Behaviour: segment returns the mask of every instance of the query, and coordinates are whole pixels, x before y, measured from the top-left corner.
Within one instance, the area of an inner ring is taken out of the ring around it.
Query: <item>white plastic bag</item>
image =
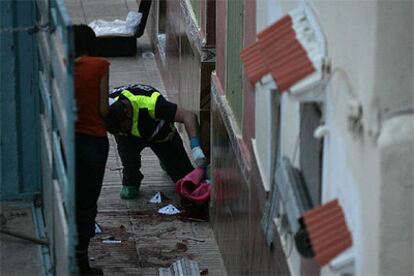
[[[121,20],[117,19],[113,21],[107,21],[99,19],[92,21],[89,25],[94,31],[97,37],[106,36],[133,36],[136,29],[140,23],[142,18],[142,14],[134,11],[130,11],[127,16],[126,21]]]
[[[133,11],[130,11],[127,16],[126,21],[126,27],[127,31],[133,34],[134,34],[141,21],[142,17],[142,13],[137,12]]]

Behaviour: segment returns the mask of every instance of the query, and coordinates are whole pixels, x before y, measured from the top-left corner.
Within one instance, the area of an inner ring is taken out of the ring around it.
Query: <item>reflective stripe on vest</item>
[[[138,137],[141,137],[138,127],[139,115],[139,109],[142,108],[147,109],[151,118],[158,121],[155,117],[155,107],[157,100],[160,95],[160,92],[154,92],[149,96],[139,95],[135,95],[128,90],[124,90],[120,93],[123,95],[129,100],[133,108],[132,113],[132,119],[131,134]]]

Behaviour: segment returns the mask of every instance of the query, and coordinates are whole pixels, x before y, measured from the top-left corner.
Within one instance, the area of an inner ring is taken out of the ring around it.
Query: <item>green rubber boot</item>
[[[139,193],[139,187],[134,185],[129,185],[131,186],[122,186],[122,188],[120,192],[120,195],[121,199],[134,199],[138,197]]]

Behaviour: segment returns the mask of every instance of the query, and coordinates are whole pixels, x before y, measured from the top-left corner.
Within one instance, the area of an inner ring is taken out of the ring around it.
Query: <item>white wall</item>
[[[413,170],[400,170],[392,165],[414,164],[410,158],[409,151],[402,152],[399,159],[396,149],[403,146],[409,149],[414,145],[414,137],[407,138],[400,143],[402,132],[385,134],[390,128],[384,116],[400,109],[410,112],[410,107],[414,107],[413,70],[414,53],[413,46],[413,20],[414,6],[413,1],[336,1],[314,0],[314,5],[319,13],[321,21],[327,37],[329,56],[332,60],[333,74],[326,90],[325,118],[329,133],[325,141],[322,197],[324,202],[334,198],[339,198],[353,236],[354,268],[357,275],[376,275],[386,273],[401,273],[412,270],[412,243],[406,242],[404,247],[403,239],[413,240],[413,233],[407,233],[413,226],[413,212],[412,186],[414,181]],[[292,158],[299,127],[299,106],[283,95],[281,121],[282,136],[281,141],[282,153]],[[272,1],[258,1],[258,32],[278,18],[306,1]],[[351,100],[362,105],[361,131],[351,130],[348,123],[349,111],[348,107]],[[267,112],[257,111],[256,127],[258,131],[265,128],[264,123]],[[298,274],[298,256],[293,255],[288,261],[293,274]],[[266,139],[257,133],[258,148],[265,148]],[[404,134],[411,133],[412,125],[400,122],[394,124],[408,128]],[[260,109],[267,99],[256,98],[256,110]],[[403,212],[400,225],[396,225],[397,220],[394,215]],[[326,266],[321,274],[330,274],[335,273]],[[394,177],[389,177],[386,168],[395,173]],[[401,190],[390,189],[388,185],[395,185]],[[399,265],[390,266],[386,264],[393,261]],[[406,236],[400,237],[401,230]],[[388,222],[393,225],[387,228]],[[266,155],[264,149],[261,154]],[[398,173],[404,174],[397,177]]]
[[[379,194],[378,187],[379,177],[375,144],[364,135],[360,136],[348,130],[348,105],[351,100],[355,100],[363,105],[363,113],[373,95],[374,89],[374,83],[376,39],[376,1],[336,1],[335,5],[322,1],[315,1],[315,5],[321,16],[321,20],[327,37],[329,56],[332,60],[333,74],[332,79],[326,91],[326,121],[331,134],[326,138],[323,177],[323,201],[325,202],[333,198],[339,198],[353,236],[355,259],[355,271],[357,275],[378,274],[378,242]],[[325,268],[324,273],[329,274],[333,271]]]
[[[383,264],[389,262],[390,255],[401,265],[411,262],[407,250],[385,247],[382,231],[386,231],[388,238],[399,244],[401,230],[406,229],[404,221],[410,225],[409,221],[403,220],[400,228],[394,225],[393,230],[387,231],[383,227],[392,221],[392,217],[387,215],[388,208],[404,198],[393,197],[390,192],[385,191],[383,185],[392,185],[397,183],[384,184],[386,173],[380,165],[385,157],[378,146],[377,139],[381,132],[380,126],[384,123],[380,118],[384,112],[413,106],[413,87],[412,83],[413,69],[413,37],[412,33],[413,1],[336,1],[334,5],[325,1],[314,1],[320,13],[328,39],[328,46],[333,65],[334,74],[330,86],[327,91],[327,120],[331,128],[330,143],[325,148],[330,157],[327,166],[332,169],[324,170],[324,200],[338,196],[344,206],[347,218],[353,233],[356,262],[355,267],[357,275],[382,274]],[[348,114],[347,105],[352,98],[361,103],[363,111],[362,120],[363,129],[361,133],[349,131],[347,121]],[[409,205],[394,207],[403,213]],[[405,270],[391,270],[387,273],[400,273]],[[414,181],[412,175],[405,174],[405,178]],[[399,139],[396,133],[393,139]],[[340,176],[334,175],[335,170]],[[398,160],[394,155],[394,162]],[[343,152],[340,148],[347,149]],[[395,182],[400,180],[395,178]]]
[[[414,199],[414,114],[405,114],[407,115],[397,116],[385,121],[383,124],[381,134],[378,140],[380,155],[381,180],[380,194],[382,214],[380,218],[380,225],[379,229],[380,239],[380,256],[379,273],[382,275],[414,275],[413,259],[414,253],[414,217],[413,213],[414,209],[413,203]]]

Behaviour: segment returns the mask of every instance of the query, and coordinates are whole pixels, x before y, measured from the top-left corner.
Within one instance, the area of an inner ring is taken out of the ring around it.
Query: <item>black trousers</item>
[[[102,185],[109,148],[108,138],[87,135],[77,133],[75,138],[76,154],[76,218],[79,243],[77,249],[82,250],[86,249],[89,243],[90,238],[95,235],[95,220],[97,213],[97,201],[101,191]]]
[[[177,131],[174,128],[174,133],[169,140],[160,142],[155,141],[149,142],[141,138],[130,135],[127,136],[115,135],[118,150],[123,166],[123,175],[122,184],[127,186],[132,185],[140,186],[141,182],[144,177],[140,170],[141,166],[141,151],[146,147],[150,147],[155,154],[156,154],[170,178],[175,182],[183,177],[194,169],[190,161],[184,148],[182,140]]]

